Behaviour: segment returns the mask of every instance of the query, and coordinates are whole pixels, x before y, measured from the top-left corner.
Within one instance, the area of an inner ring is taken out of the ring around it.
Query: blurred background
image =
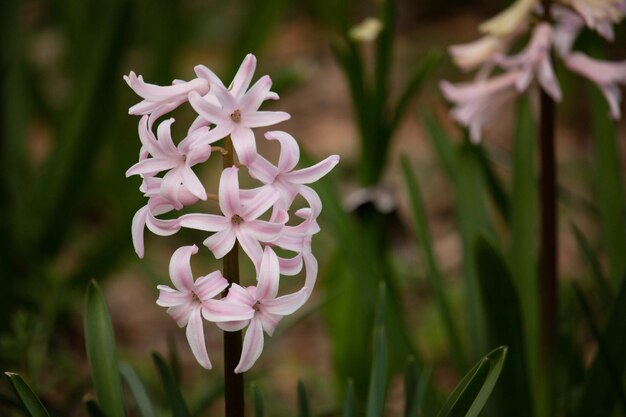
[[[391,361],[387,415],[402,415],[403,391],[399,371],[408,355],[430,374],[433,403],[449,392],[471,365],[491,348],[477,309],[476,286],[466,285],[478,269],[470,245],[482,231],[506,254],[513,239],[510,214],[516,199],[512,199],[515,110],[487,130],[483,146],[471,147],[447,115],[448,108],[438,92],[439,79],[469,79],[455,70],[445,52],[448,45],[468,42],[478,38],[477,24],[509,5],[505,0],[290,1],[134,0],[3,0],[1,5],[0,212],[0,369],[20,372],[55,415],[82,415],[81,399],[90,388],[82,325],[85,291],[91,278],[101,283],[112,315],[120,358],[133,365],[148,387],[158,392],[158,379],[148,356],[153,349],[167,355],[178,372],[194,415],[221,413],[221,334],[214,328],[207,330],[209,353],[217,369],[208,373],[195,364],[182,332],[156,303],[156,284],[168,282],[167,265],[174,248],[202,240],[201,234],[185,231],[166,239],[146,233],[146,258],[139,260],[132,249],[130,226],[133,215],[144,203],[137,178],[125,178],[124,173],[138,158],[137,117],[128,115],[128,108],[139,101],[121,77],[133,70],[148,82],[167,86],[174,79],[191,79],[197,63],[213,69],[227,85],[247,52],[255,53],[259,63],[255,78],[269,73],[282,100],[264,106],[291,113],[291,119],[278,127],[297,137],[309,163],[337,153],[342,161],[328,179],[316,186],[325,204],[314,246],[320,265],[319,285],[313,298],[301,312],[284,319],[248,379],[259,385],[273,416],[294,415],[298,379],[305,383],[317,415],[339,415],[347,378],[353,378],[357,399],[366,397],[371,353],[371,337],[379,282],[387,283],[387,316]],[[561,308],[564,355],[575,364],[562,369],[573,387],[583,378],[570,377],[593,361],[597,340],[568,283],[580,284],[599,327],[608,318],[617,289],[604,281],[620,281],[624,255],[623,200],[604,210],[602,195],[615,195],[615,188],[605,190],[598,179],[593,124],[588,87],[570,75],[562,74],[566,100],[559,108],[558,149],[560,229],[559,268],[565,295]],[[617,27],[616,42],[608,47],[591,34],[582,38],[582,46],[622,60],[626,39],[623,25]],[[378,15],[385,26],[375,41],[356,41],[347,36],[351,27]],[[17,413],[9,384],[0,383],[0,415]],[[625,154],[612,144],[607,151],[621,177]],[[219,267],[217,261],[193,260],[197,276]],[[187,108],[175,112],[179,133],[192,117]],[[208,183],[217,185],[219,163],[202,172]],[[602,221],[611,210],[617,217],[616,233]],[[559,401],[568,402],[579,391],[564,389]],[[533,163],[525,169],[533,192]],[[530,253],[537,224],[530,220]],[[621,178],[615,186],[624,195]]]

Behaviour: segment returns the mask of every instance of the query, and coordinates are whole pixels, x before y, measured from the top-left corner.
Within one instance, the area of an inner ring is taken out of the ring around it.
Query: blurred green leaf
[[[619,157],[620,153],[618,145],[617,123],[609,118],[608,106],[605,99],[598,89],[593,86],[590,105],[592,113],[595,153],[595,162],[596,174],[594,183],[602,218],[602,231],[604,242],[604,248],[608,256],[610,281],[614,289],[620,285],[620,280],[626,268],[626,258],[623,253],[626,248],[626,214],[623,177],[623,169],[620,165]]]
[[[495,349],[477,363],[462,379],[450,395],[438,415],[438,417],[477,417],[487,401],[497,382],[503,366],[506,357],[507,347],[500,347]]]
[[[190,417],[190,413],[182,395],[180,386],[176,380],[172,371],[163,358],[157,352],[152,352],[152,357],[161,379],[167,400],[168,400],[172,413],[172,417]]]
[[[580,229],[572,222],[571,227],[581,254],[585,259],[589,265],[596,285],[600,292],[604,301],[614,301],[615,295],[604,274],[599,260],[589,242]]]
[[[609,317],[604,328],[600,333],[599,329],[594,331],[599,348],[587,373],[576,415],[580,417],[605,417],[611,414],[616,403],[619,400],[623,408],[622,412],[626,412],[626,402],[622,385],[615,383],[615,379],[621,379],[626,369],[626,339],[623,334],[626,327],[626,277],[623,277],[620,288]],[[594,323],[590,313],[586,312],[589,318],[590,324]],[[580,299],[583,309],[586,305],[584,298]]]
[[[370,379],[369,392],[367,402],[366,417],[382,417],[384,414],[385,401],[387,385],[387,358],[386,333],[384,327],[379,326],[375,329],[374,352],[374,359]]]
[[[431,286],[435,295],[436,303],[444,325],[456,367],[460,370],[466,369],[466,362],[462,343],[456,326],[456,322],[453,320],[449,302],[445,293],[444,286],[444,281],[434,254],[431,237],[428,228],[428,223],[419,185],[418,181],[415,176],[411,168],[409,160],[403,156],[401,163],[408,192],[415,226],[417,244],[421,247],[423,255],[427,268],[427,275]]]
[[[26,383],[19,374],[10,372],[5,372],[5,374],[8,378],[15,392],[28,413],[30,417],[51,417],[47,411],[38,397]]]
[[[264,415],[264,408],[263,399],[260,390],[256,384],[253,384],[252,387],[253,402],[254,414],[255,417],[263,417]]]
[[[417,363],[413,358],[409,358],[404,373],[404,386],[405,400],[404,417],[419,417],[421,408],[420,399],[420,375]]]
[[[500,178],[498,177],[486,152],[484,146],[480,146],[476,148],[479,163],[484,174],[487,189],[494,203],[496,208],[507,225],[508,226],[511,222],[510,205],[509,198]]]
[[[488,339],[491,346],[508,345],[508,359],[495,392],[496,415],[527,417],[533,414],[532,399],[529,389],[529,384],[521,315],[518,299],[512,279],[504,260],[502,256],[486,238],[480,236],[476,239],[475,248],[476,262],[483,306],[487,323]]]
[[[354,384],[352,380],[349,380],[346,387],[345,392],[343,408],[343,417],[356,417],[356,408],[354,402]]]
[[[84,404],[87,411],[87,414],[91,417],[106,417],[106,416],[103,412],[98,404],[94,398],[89,398],[86,400],[84,400]]]
[[[141,417],[152,417],[156,416],[152,403],[146,389],[141,380],[132,367],[128,364],[124,362],[120,362],[119,367],[120,373],[127,385],[134,400]]]
[[[298,417],[311,417],[312,415],[309,403],[308,395],[305,387],[302,381],[298,381]]]
[[[87,292],[84,326],[86,350],[97,399],[107,417],[125,417],[120,377],[115,348],[115,339],[110,315],[103,295],[97,283],[92,280]]]

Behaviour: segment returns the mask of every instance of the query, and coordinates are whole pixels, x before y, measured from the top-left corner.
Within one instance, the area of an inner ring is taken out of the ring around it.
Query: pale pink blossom
[[[236,152],[240,162],[245,165],[249,164],[256,154],[256,143],[252,128],[273,125],[291,118],[288,113],[273,111],[258,111],[259,107],[268,96],[272,83],[269,76],[263,76],[247,91],[242,93],[246,83],[242,83],[234,93],[217,84],[213,85],[212,91],[218,100],[219,105],[214,104],[203,98],[199,93],[192,91],[189,95],[189,102],[199,115],[208,122],[216,125],[209,135],[210,140],[218,140],[230,135]]]
[[[164,285],[157,286],[160,292],[157,302],[159,306],[168,307],[167,313],[172,316],[180,327],[186,327],[186,334],[188,342],[195,358],[202,367],[208,369],[212,367],[206,348],[202,317],[211,322],[246,320],[253,317],[254,312],[251,307],[244,304],[239,304],[213,299],[229,286],[228,282],[222,275],[220,271],[216,271],[208,275],[201,277],[194,281],[190,263],[190,257],[198,251],[197,245],[182,247],[175,251],[170,261],[169,270],[170,277],[175,288]]]
[[[206,128],[198,129],[181,141],[178,146],[174,145],[171,135],[171,125],[175,119],[168,119],[159,124],[156,138],[148,126],[148,116],[143,116],[139,124],[139,136],[144,149],[151,158],[146,158],[141,160],[126,171],[126,177],[133,175],[153,176],[166,170],[161,186],[161,193],[177,208],[182,208],[182,204],[178,201],[177,194],[181,184],[199,199],[206,200],[207,196],[203,186],[191,167],[199,163],[205,162],[211,155],[211,147],[207,144],[203,143],[193,146],[210,131]]]
[[[561,2],[573,8],[583,19],[587,27],[596,31],[607,40],[612,41],[614,37],[613,25],[621,21],[626,13],[626,1],[622,0],[561,0]]]
[[[469,43],[458,45],[449,46],[448,51],[456,65],[464,71],[470,71],[489,63],[496,54],[504,52],[509,47],[509,38],[487,35],[477,40]]]
[[[538,4],[540,0],[517,0],[506,9],[490,19],[482,23],[479,28],[483,33],[498,36],[508,36],[523,31],[527,26],[533,10]]]
[[[553,69],[551,59],[552,33],[553,35],[552,27],[547,23],[541,23],[534,27],[532,36],[526,48],[519,53],[513,56],[500,56],[496,58],[496,62],[501,66],[509,70],[516,70],[518,75],[515,84],[518,91],[522,92],[527,89],[535,76],[542,88],[556,101],[560,101],[562,97],[561,90]]]
[[[620,110],[621,94],[619,84],[626,85],[626,61],[616,62],[611,62],[593,59],[584,54],[575,52],[565,58],[565,64],[573,72],[577,73],[595,83],[608,101],[612,118],[616,120],[621,117],[621,108]]]
[[[190,214],[179,217],[181,226],[215,233],[205,240],[204,244],[211,250],[216,258],[221,258],[229,252],[237,240],[249,257],[257,264],[262,254],[261,242],[270,242],[278,237],[288,219],[286,212],[282,215],[282,221],[271,222],[257,219],[272,207],[279,197],[277,192],[268,188],[261,189],[256,196],[245,204],[241,202],[238,175],[238,168],[232,167],[224,170],[221,176],[219,188],[219,205],[223,215],[205,214]]]
[[[296,170],[295,168],[299,161],[300,151],[297,142],[290,134],[280,131],[265,132],[265,138],[269,140],[275,140],[279,142],[281,147],[278,165],[275,166],[261,155],[257,155],[248,166],[250,175],[279,193],[280,197],[277,203],[280,208],[287,209],[304,185],[314,183],[331,171],[339,161],[339,155],[332,155],[310,167]]]
[[[245,306],[254,310],[254,316],[249,320],[243,320],[217,323],[219,327],[226,331],[237,331],[247,327],[240,361],[235,369],[235,373],[241,373],[250,369],[259,357],[264,345],[264,332],[271,336],[275,330],[282,317],[291,314],[302,306],[306,301],[310,294],[307,284],[315,280],[312,276],[307,279],[304,286],[297,292],[282,296],[278,296],[280,273],[278,258],[272,249],[266,246],[258,270],[256,286],[242,287],[236,284],[232,284],[225,299],[228,303]],[[316,275],[316,271],[311,271],[311,275]]]
[[[487,123],[501,114],[502,108],[508,106],[519,93],[516,87],[516,83],[521,74],[516,71],[511,71],[487,80],[479,80],[472,82],[453,85],[447,81],[440,82],[440,87],[446,99],[455,104],[450,114],[461,124],[469,128],[471,140],[475,143],[479,142],[483,126]]]

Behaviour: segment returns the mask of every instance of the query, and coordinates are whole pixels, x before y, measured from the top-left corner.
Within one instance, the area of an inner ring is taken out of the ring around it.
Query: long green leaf
[[[132,367],[128,363],[120,362],[119,367],[120,373],[127,385],[134,400],[140,415],[143,417],[152,417],[156,416],[153,406],[146,389],[141,380]]]
[[[354,401],[354,384],[352,380],[349,380],[345,390],[343,409],[343,417],[356,417],[357,413]]]
[[[612,372],[620,377],[626,369],[626,339],[623,334],[626,327],[626,277],[624,277],[608,320],[599,338],[602,342],[603,347],[598,351],[587,373],[578,409],[576,415],[580,417],[602,417],[610,415],[618,398],[617,392],[610,376]]]
[[[482,300],[487,324],[488,337],[490,346],[508,345],[508,360],[502,373],[502,377],[495,392],[495,404],[497,408],[497,415],[526,417],[532,415],[532,398],[529,391],[526,356],[520,306],[513,282],[510,274],[502,256],[486,238],[480,235],[475,244],[475,254]]]
[[[453,391],[440,411],[437,417],[477,417],[486,403],[494,388],[502,370],[506,356],[507,347],[500,347],[495,349],[482,359],[466,374]]]
[[[18,373],[6,372],[5,374],[8,378],[15,392],[28,413],[30,417],[51,417],[47,411],[38,397],[26,383]]]
[[[252,388],[253,400],[254,416],[257,417],[263,417],[264,415],[264,409],[263,398],[261,393],[257,385],[253,384]]]
[[[374,361],[370,378],[370,384],[366,412],[366,417],[382,417],[384,413],[387,383],[387,352],[385,330],[383,327],[378,327],[375,331]]]
[[[107,417],[125,417],[120,375],[119,373],[115,346],[115,339],[110,315],[103,295],[96,282],[92,281],[87,291],[85,316],[84,325],[86,349],[97,399]]]
[[[417,364],[413,358],[409,358],[404,373],[405,402],[404,417],[418,417],[421,405],[419,400],[420,388],[419,381],[420,383],[420,373]]]
[[[623,169],[620,165],[617,129],[617,124],[609,118],[608,107],[602,94],[594,87],[591,94],[591,104],[594,135],[596,176],[594,181],[597,192],[598,201],[602,217],[602,232],[604,240],[604,247],[608,256],[610,277],[613,288],[617,288],[620,284],[620,280],[626,268],[626,257],[623,253],[626,249],[626,213],[624,192]]]
[[[572,222],[571,227],[579,248],[580,253],[585,259],[589,265],[595,282],[602,296],[603,300],[608,301],[613,301],[615,297],[612,289],[609,284],[605,275],[602,270],[602,267],[598,258],[595,254],[591,244],[579,228]]]
[[[153,352],[152,357],[161,379],[164,388],[165,394],[170,406],[172,413],[172,417],[190,417],[189,411],[184,399],[179,385],[170,367],[166,363],[159,353]]]
[[[105,415],[96,401],[93,397],[83,400],[88,415],[90,416],[88,417],[106,417],[106,415]]]
[[[422,250],[428,273],[427,274],[429,281],[435,295],[440,314],[446,330],[456,367],[460,370],[466,368],[466,364],[465,355],[462,349],[463,345],[454,321],[447,297],[445,293],[443,278],[434,254],[431,237],[428,228],[427,220],[419,184],[407,158],[403,157],[401,161],[402,167],[411,205],[416,232],[416,239]]]
[[[298,381],[298,417],[311,417],[312,415],[309,403],[308,395],[305,387],[302,381]]]

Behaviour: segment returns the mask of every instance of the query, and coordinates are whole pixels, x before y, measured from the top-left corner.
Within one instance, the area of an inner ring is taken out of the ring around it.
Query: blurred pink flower
[[[190,264],[190,257],[198,251],[197,245],[181,247],[174,252],[169,265],[169,274],[175,289],[165,285],[158,285],[160,293],[157,303],[159,306],[168,307],[167,311],[176,321],[179,327],[186,327],[186,333],[187,339],[194,356],[200,365],[207,369],[212,367],[206,348],[202,317],[211,322],[245,320],[252,318],[254,312],[252,308],[243,304],[229,303],[223,300],[213,299],[228,287],[228,281],[222,276],[220,271],[216,271],[206,276],[200,277],[194,282]]]
[[[593,59],[582,53],[577,52],[565,57],[565,65],[572,71],[579,74],[595,83],[602,92],[609,104],[612,118],[616,120],[621,117],[621,111],[620,107],[621,97],[621,92],[618,84],[626,85],[626,61],[616,62],[611,62]]]

